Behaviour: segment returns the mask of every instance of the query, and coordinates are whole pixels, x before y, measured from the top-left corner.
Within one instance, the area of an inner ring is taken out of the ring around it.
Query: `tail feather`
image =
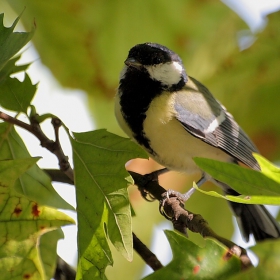
[[[268,211],[263,205],[256,205],[244,204],[229,202],[230,205],[235,215],[240,229],[242,233],[243,238],[248,242],[250,234],[254,234],[253,235],[256,241],[261,241],[267,239],[280,238],[280,228],[279,224]]]
[[[273,239],[280,238],[280,225],[263,205],[243,204],[228,201],[230,206],[233,211],[235,215],[244,240],[248,242],[251,233],[253,235],[256,241],[261,241],[267,239]],[[222,188],[226,194],[238,196],[239,193],[230,188],[228,185],[219,181],[215,180],[216,184],[222,187]]]

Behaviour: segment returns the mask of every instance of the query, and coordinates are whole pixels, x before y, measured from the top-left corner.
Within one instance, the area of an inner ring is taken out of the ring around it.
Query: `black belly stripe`
[[[143,145],[151,154],[155,154],[150,145],[149,140],[145,134],[143,130],[143,123],[146,117],[146,112],[150,104],[154,97],[160,94],[161,90],[161,83],[150,79],[147,73],[128,68],[125,78],[120,81],[119,91],[120,93],[120,103],[122,110],[122,114],[126,122],[130,128],[133,132],[135,140],[141,145]]]

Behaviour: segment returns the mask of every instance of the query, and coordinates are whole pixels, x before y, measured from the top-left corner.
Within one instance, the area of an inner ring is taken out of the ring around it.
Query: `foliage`
[[[106,268],[109,264],[113,266],[113,262],[107,238],[109,239],[116,248],[127,260],[132,261],[133,249],[131,230],[132,230],[130,207],[127,189],[124,178],[128,176],[124,168],[126,162],[132,158],[141,157],[145,157],[145,153],[134,145],[130,140],[111,134],[104,130],[98,130],[96,131],[81,133],[75,133],[72,142],[75,169],[77,200],[78,221],[79,229],[78,233],[79,255],[78,272],[77,279],[83,279],[90,269],[92,275],[97,279],[102,278]]]
[[[240,53],[236,41],[236,31],[245,27],[241,20],[221,3],[215,2],[180,1],[171,7],[168,1],[124,1],[120,3],[95,1],[94,5],[89,1],[58,1],[55,5],[50,1],[37,2],[26,0],[20,2],[9,1],[19,12],[26,6],[23,18],[25,26],[35,14],[38,27],[34,43],[44,62],[53,72],[63,85],[86,90],[95,101],[95,115],[98,120],[102,120],[104,109],[111,114],[110,121],[99,121],[108,127],[113,115],[111,106],[118,73],[128,49],[134,44],[145,41],[156,41],[169,46],[181,54],[190,72],[204,80],[222,101],[227,101],[228,96],[237,96],[229,106],[238,118],[242,118],[242,112],[247,112],[253,116],[257,110],[257,121],[253,118],[244,118],[244,126],[256,135],[256,140],[263,140],[257,135],[267,135],[268,128],[275,140],[273,153],[278,156],[280,132],[278,124],[279,110],[272,110],[279,102],[279,81],[278,77],[279,59],[275,52],[279,49],[279,14],[272,15],[265,31],[259,34],[257,42],[249,49]],[[56,262],[56,242],[62,237],[61,226],[73,223],[72,219],[56,209],[74,209],[55,192],[48,176],[36,164],[38,159],[31,158],[24,143],[12,124],[1,122],[0,127],[0,225],[1,229],[0,268],[2,279],[49,279],[53,274]],[[114,259],[109,242],[128,260],[132,261],[131,212],[127,189],[125,163],[134,157],[146,157],[130,140],[109,133],[105,129],[82,133],[75,133],[70,137],[73,150],[77,201],[78,229],[78,264],[77,279],[106,279],[105,273],[108,265],[113,265]],[[225,259],[226,249],[215,240],[206,240],[203,249],[176,232],[165,231],[173,252],[173,260],[164,268],[150,275],[146,279],[170,279],[185,278],[208,279],[227,278],[231,276],[265,279],[264,273],[272,269],[278,276],[279,242],[266,242],[252,248],[260,258],[260,266],[240,275],[240,261],[235,257]],[[30,77],[25,72],[29,65],[16,65],[21,56],[16,54],[33,36],[35,29],[34,24],[30,32],[13,32],[19,17],[9,29],[3,26],[3,14],[0,14],[0,103],[3,108],[24,115],[30,120],[35,110],[31,105],[37,86],[32,84]],[[216,178],[229,183],[243,195],[234,198],[229,196],[224,198],[238,202],[279,204],[279,170],[261,157],[256,156],[262,168],[262,173],[240,167],[202,159],[196,159],[197,164]],[[24,71],[25,76],[22,82],[10,76],[15,73]],[[52,114],[37,116],[42,121]],[[267,127],[267,115],[272,120]],[[222,196],[211,191],[212,196]],[[271,267],[265,261],[269,257]],[[189,20],[186,25],[186,12]]]
[[[0,263],[1,279],[16,279],[21,275],[22,279],[49,279],[53,274],[56,262],[56,254],[55,256],[56,242],[63,236],[60,231],[56,231],[52,235],[53,240],[48,247],[49,252],[44,249],[49,242],[43,236],[60,227],[68,224],[73,223],[72,219],[55,209],[45,206],[38,205],[38,203],[17,192],[14,187],[15,180],[16,180],[39,159],[33,158],[25,158],[21,159],[0,161],[0,179],[1,183],[0,190],[1,212],[0,221],[1,243],[0,255],[1,255]]]
[[[224,196],[212,191],[208,192],[202,191],[203,193],[207,193],[213,196],[225,198],[231,201],[248,204],[257,204],[280,205],[280,190],[279,186],[280,180],[280,169],[256,153],[255,156],[258,161],[261,168],[261,172],[246,168],[235,164],[219,162],[214,160],[197,158],[195,159],[195,163],[214,178],[231,186],[235,190],[241,194],[239,197],[227,195]]]
[[[166,267],[161,269],[144,279],[150,280],[163,279],[224,279],[241,270],[240,260],[236,256],[228,255],[228,248],[224,247],[216,241],[208,239],[206,239],[205,246],[204,248],[200,248],[191,242],[184,236],[172,231],[164,231],[170,243],[173,254],[173,259]]]
[[[56,208],[73,209],[73,207],[66,202],[56,193],[51,184],[50,178],[36,165],[38,158],[31,158],[23,142],[11,124],[5,123],[0,123],[0,198],[1,206],[0,225],[1,229],[0,270],[2,279],[50,279],[53,275],[56,264],[56,243],[63,235],[60,227],[66,225],[74,223],[72,219],[63,213],[59,212]],[[37,87],[32,84],[28,76],[21,82],[15,78],[10,78],[11,74],[25,70],[28,66],[15,66],[16,61],[21,57],[12,58],[31,38],[34,31],[25,33],[12,32],[19,19],[18,17],[10,28],[4,28],[3,23],[3,14],[1,14],[0,35],[0,51],[1,57],[0,80],[0,104],[7,109],[26,113]],[[50,243],[49,238],[53,238]]]
[[[252,248],[253,252],[256,253],[259,258],[259,265],[255,268],[253,268],[245,272],[241,273],[229,278],[231,280],[238,280],[261,279],[266,279],[275,280],[279,278],[279,267],[280,253],[279,255],[280,249],[280,243],[278,239],[273,241],[267,241],[263,243],[258,244]]]

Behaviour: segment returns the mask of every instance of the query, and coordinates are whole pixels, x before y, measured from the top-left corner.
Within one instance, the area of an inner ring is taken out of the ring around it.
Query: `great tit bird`
[[[252,155],[257,149],[249,138],[236,122],[230,113],[217,101],[206,87],[193,78],[187,75],[180,57],[175,53],[166,47],[155,43],[146,43],[136,45],[130,50],[120,77],[119,87],[115,100],[115,115],[120,126],[129,137],[133,139],[146,150],[151,158],[168,169],[186,173],[200,172],[202,175],[197,186],[208,180],[212,181],[222,188],[226,194],[239,195],[238,193],[225,184],[214,179],[209,175],[204,173],[193,161],[193,157],[200,157],[235,163],[241,162],[254,170],[260,170],[258,163]],[[244,239],[248,242],[250,234],[253,234],[256,241],[272,238],[278,238],[280,234],[280,226],[263,205],[253,205],[230,202],[229,203],[236,217]]]

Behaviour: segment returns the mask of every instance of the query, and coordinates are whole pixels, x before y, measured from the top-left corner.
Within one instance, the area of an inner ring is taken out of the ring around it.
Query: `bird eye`
[[[162,59],[159,57],[154,57],[152,60],[152,64],[158,64],[162,63]]]

